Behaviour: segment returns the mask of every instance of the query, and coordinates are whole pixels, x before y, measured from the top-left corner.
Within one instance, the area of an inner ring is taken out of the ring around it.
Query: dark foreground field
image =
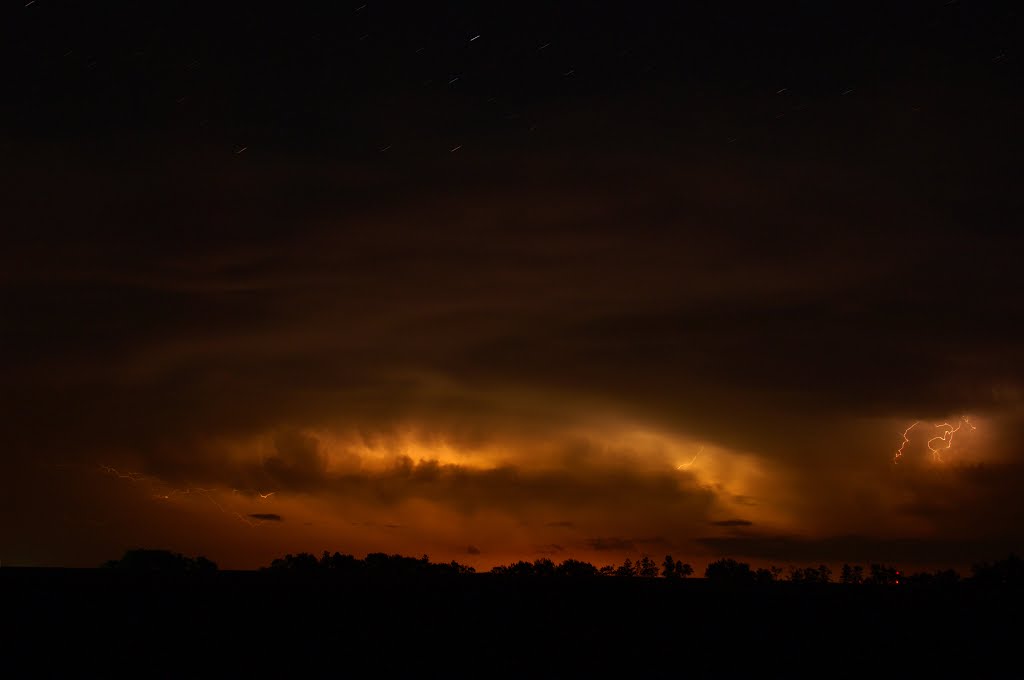
[[[936,677],[1019,677],[1023,672],[1021,591],[966,583],[937,587],[775,583],[732,587],[699,579],[517,578],[483,574],[413,579],[303,577],[265,572],[217,572],[187,577],[97,570],[4,569],[0,570],[4,653],[15,675],[177,677],[258,675],[401,676],[567,676],[671,673],[673,677],[701,676]]]

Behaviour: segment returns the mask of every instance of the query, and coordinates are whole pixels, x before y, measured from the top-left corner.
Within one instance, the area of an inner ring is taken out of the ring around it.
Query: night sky
[[[256,568],[289,551],[396,552],[487,568],[518,559],[587,559],[598,565],[669,553],[699,566],[724,555],[760,564],[868,562],[958,567],[1024,550],[1024,340],[1021,256],[1024,241],[1022,11],[1011,1],[617,3],[359,2],[257,9],[252,3],[17,1],[2,9],[0,337],[0,563],[91,567],[136,546],[207,555],[223,567]]]

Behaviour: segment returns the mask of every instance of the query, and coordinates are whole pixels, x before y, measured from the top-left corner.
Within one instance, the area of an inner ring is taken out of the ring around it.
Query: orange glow
[[[855,532],[883,517],[890,536],[912,535],[933,530],[932,518],[899,510],[906,496],[948,492],[947,477],[930,479],[921,487],[919,475],[895,475],[879,486],[877,458],[854,480],[877,493],[877,501],[864,512],[861,497],[853,498],[859,514],[821,513],[789,460],[636,419],[588,416],[549,440],[530,437],[474,438],[408,425],[379,433],[324,426],[302,429],[295,441],[279,438],[279,429],[209,444],[210,467],[147,466],[130,457],[107,460],[117,466],[89,466],[105,502],[133,509],[97,520],[122,523],[125,545],[141,544],[148,532],[164,531],[177,541],[176,528],[187,522],[187,535],[217,561],[232,568],[259,566],[286,552],[315,552],[428,554],[437,561],[455,560],[485,570],[498,563],[541,557],[583,559],[599,565],[659,552],[685,555],[695,563],[720,546],[772,544],[765,536],[828,536],[829,531]],[[836,452],[869,451],[879,435],[902,433],[889,459],[902,466],[955,460],[981,443],[962,432],[975,429],[985,434],[999,429],[982,414],[942,421],[884,422],[848,444],[839,437]],[[850,471],[825,466],[814,470],[816,485],[848,484]]]

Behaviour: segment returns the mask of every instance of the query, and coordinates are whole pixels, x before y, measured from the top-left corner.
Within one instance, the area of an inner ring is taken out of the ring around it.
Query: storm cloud
[[[99,550],[127,541],[174,539],[176,520],[197,522],[205,541],[236,531],[237,516],[289,522],[237,540],[216,562],[250,567],[288,549],[387,550],[497,560],[557,549],[582,558],[665,548],[694,562],[727,552],[759,559],[950,558],[1018,546],[1024,328],[1019,284],[1021,103],[1007,85],[1015,80],[973,41],[956,61],[921,35],[916,59],[906,59],[902,15],[848,24],[873,39],[828,48],[791,36],[814,57],[791,64],[762,34],[709,13],[699,25],[740,30],[766,53],[756,75],[732,57],[726,40],[653,40],[638,26],[617,58],[558,23],[566,38],[541,55],[511,40],[488,60],[457,65],[462,79],[442,89],[456,65],[378,43],[336,38],[375,65],[332,98],[330,58],[312,58],[304,75],[266,72],[253,81],[231,55],[277,49],[249,35],[223,47],[217,32],[182,24],[209,55],[185,73],[195,96],[157,115],[182,95],[133,86],[135,57],[110,46],[96,83],[76,55],[92,44],[75,21],[27,31],[15,46],[26,63],[42,64],[36,79],[17,80],[3,145],[5,246],[0,251],[0,293],[3,305],[0,477],[12,486],[2,505],[0,548],[25,562],[59,553],[43,538],[56,527]],[[51,133],[69,91],[78,95],[61,142]],[[545,62],[572,44],[579,77]],[[71,525],[108,504],[123,510],[98,513],[93,534]],[[151,532],[125,519],[124,507],[154,520]],[[179,55],[155,50],[154,61],[178,69]],[[970,426],[933,443],[968,414]],[[131,472],[137,479],[105,475],[102,465]]]

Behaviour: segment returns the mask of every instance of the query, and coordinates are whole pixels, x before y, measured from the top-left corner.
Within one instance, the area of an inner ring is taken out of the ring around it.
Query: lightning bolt
[[[689,469],[697,459],[704,450],[705,447],[702,444],[699,449],[692,459],[685,463],[678,465],[676,469],[679,470]]]
[[[910,440],[908,436],[909,432],[915,428],[921,421],[916,421],[908,427],[902,434],[903,440],[900,445],[894,456],[893,463],[897,464],[899,460],[902,456],[906,445]]]
[[[940,463],[944,462],[941,451],[950,449],[955,435],[965,426],[973,431],[977,429],[967,416],[961,416],[954,425],[947,422],[935,424],[933,428],[942,430],[941,434],[936,435],[927,440],[926,445],[932,455],[934,461]],[[904,454],[906,445],[910,442],[909,433],[919,425],[922,421],[915,421],[902,432],[902,441],[893,458],[893,463],[898,464],[900,459]]]
[[[252,527],[257,527],[265,523],[265,520],[250,518],[239,512],[225,508],[222,504],[215,499],[213,494],[220,490],[216,488],[192,487],[174,488],[159,478],[137,472],[119,470],[111,466],[98,465],[103,472],[116,478],[132,482],[148,482],[151,487],[163,486],[162,492],[152,494],[152,499],[160,501],[171,501],[178,497],[193,495],[200,495],[207,500],[223,514],[230,516]],[[255,494],[259,496],[261,500],[266,500],[275,495],[277,491],[272,491],[265,493],[255,490]],[[232,493],[238,493],[238,489],[231,489]]]
[[[100,465],[100,469],[106,473],[115,477],[133,482],[150,480],[150,477],[141,473],[135,472],[122,472],[112,466]]]
[[[963,426],[967,425],[972,431],[976,429],[966,416],[962,416],[954,426],[946,422],[935,425],[936,428],[945,428],[942,435],[936,436],[928,440],[927,445],[932,454],[934,459],[938,462],[943,462],[941,454],[941,449],[950,449],[955,434],[960,431]],[[944,447],[939,444],[933,447],[933,442],[941,442],[946,443]]]

